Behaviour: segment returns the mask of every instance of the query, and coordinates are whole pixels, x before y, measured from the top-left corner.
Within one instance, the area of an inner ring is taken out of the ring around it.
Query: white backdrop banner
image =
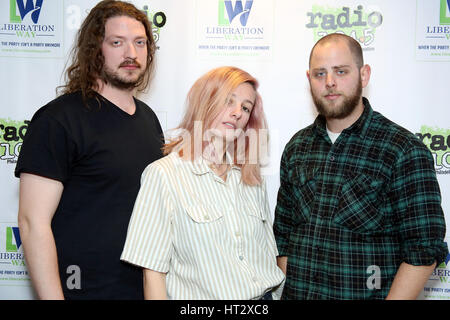
[[[136,6],[146,12],[153,25],[154,36],[157,42],[156,74],[150,89],[139,97],[155,110],[165,131],[177,126],[181,119],[186,94],[196,79],[212,68],[224,65],[235,65],[253,74],[259,81],[271,135],[271,161],[264,171],[267,179],[270,205],[274,210],[279,182],[279,163],[284,146],[296,131],[310,124],[317,115],[310,96],[306,73],[311,47],[320,37],[333,32],[342,32],[357,39],[363,48],[366,63],[372,66],[371,82],[364,92],[374,109],[414,133],[428,146],[434,157],[448,228],[450,219],[450,113],[448,106],[448,76],[450,72],[450,0],[251,0],[132,0]],[[35,299],[26,267],[17,222],[19,184],[13,173],[29,121],[36,110],[56,97],[55,87],[62,84],[64,68],[78,28],[88,12],[99,1],[91,0],[1,0],[0,5],[0,130],[0,299]],[[450,267],[447,259],[433,272],[419,299],[450,299]]]

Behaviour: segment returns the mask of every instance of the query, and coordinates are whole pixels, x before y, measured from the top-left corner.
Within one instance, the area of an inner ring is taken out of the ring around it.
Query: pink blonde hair
[[[178,135],[165,144],[163,150],[164,154],[168,154],[172,152],[177,151],[181,157],[187,158],[192,161],[195,159],[193,141],[185,138],[186,133],[195,139],[203,139],[203,137],[195,137],[194,122],[199,121],[202,125],[202,133],[210,128],[214,120],[222,111],[233,90],[243,83],[248,83],[252,85],[256,94],[256,99],[247,124],[244,131],[245,145],[245,161],[242,163],[234,163],[241,167],[241,176],[244,183],[250,185],[257,185],[261,183],[260,165],[261,165],[259,152],[261,144],[259,133],[263,129],[267,129],[267,122],[264,114],[261,97],[257,91],[259,84],[257,80],[248,73],[238,68],[229,66],[214,69],[206,73],[195,82],[188,93],[186,101],[186,111],[180,124],[176,129],[183,131],[185,133]],[[257,132],[257,137],[258,151],[254,162],[250,163],[250,138],[246,133],[251,129]],[[236,161],[236,142],[234,156]]]

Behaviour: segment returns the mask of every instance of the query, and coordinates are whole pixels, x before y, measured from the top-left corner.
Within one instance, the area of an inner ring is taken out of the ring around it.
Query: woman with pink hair
[[[149,165],[143,172],[140,191],[137,198],[128,230],[127,238],[121,259],[144,268],[144,289],[146,299],[265,299],[280,298],[284,276],[276,263],[277,250],[274,238],[265,183],[260,171],[261,164],[267,156],[267,127],[260,96],[257,91],[258,81],[248,73],[236,67],[220,67],[210,71],[198,79],[189,91],[187,99],[187,110],[175,136],[164,147],[165,157]]]

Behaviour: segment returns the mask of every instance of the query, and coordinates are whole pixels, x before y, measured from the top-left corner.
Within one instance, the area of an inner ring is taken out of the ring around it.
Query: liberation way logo
[[[43,0],[36,0],[36,2],[34,5],[32,0],[27,0],[25,5],[23,1],[17,0],[10,0],[10,18],[12,23],[21,23],[28,14],[30,14],[31,19],[34,24],[38,23],[39,16],[41,11]],[[16,12],[16,8],[20,9],[19,10],[20,16],[17,16]]]
[[[450,299],[450,270],[448,269],[449,265],[450,258],[450,254],[446,257],[445,261],[435,268],[423,290],[423,297],[427,299],[440,299],[438,300]]]
[[[62,1],[56,0],[3,0],[0,6],[0,53],[7,56],[34,57],[62,57],[62,40],[63,36],[62,31]]]
[[[222,59],[226,57],[237,57],[240,59],[270,59],[272,52],[273,16],[274,5],[273,0],[258,1],[248,0],[197,0],[197,25],[198,53],[201,58],[217,58]]]
[[[416,57],[418,60],[429,61],[446,61],[450,60],[450,0],[417,0],[416,40]]]
[[[0,223],[0,285],[21,285],[25,284],[24,281],[30,281],[26,267],[22,244],[18,227],[7,223]]]

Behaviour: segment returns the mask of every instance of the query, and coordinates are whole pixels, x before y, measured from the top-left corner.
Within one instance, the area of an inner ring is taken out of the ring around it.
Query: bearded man
[[[287,276],[282,299],[416,299],[436,265],[445,260],[448,253],[447,245],[443,241],[446,229],[441,203],[440,189],[435,175],[433,158],[424,144],[411,133],[373,110],[361,91],[369,84],[371,68],[363,62],[362,50],[357,40],[342,34],[331,34],[320,39],[312,49],[307,74],[313,100],[319,114],[313,124],[297,132],[285,147],[281,162],[280,177],[281,181],[275,214],[274,229],[279,252],[278,263]]]
[[[150,23],[146,15],[132,4],[120,1],[105,0],[100,2],[91,10],[80,28],[72,54],[72,64],[67,70],[67,83],[61,88],[63,93],[34,114],[23,144],[15,172],[20,179],[20,190],[18,223],[29,273],[38,299],[143,299],[142,269],[120,261],[129,221],[140,184],[141,173],[148,164],[160,158],[163,138],[160,124],[154,112],[134,95],[147,87],[154,64],[155,46]]]

